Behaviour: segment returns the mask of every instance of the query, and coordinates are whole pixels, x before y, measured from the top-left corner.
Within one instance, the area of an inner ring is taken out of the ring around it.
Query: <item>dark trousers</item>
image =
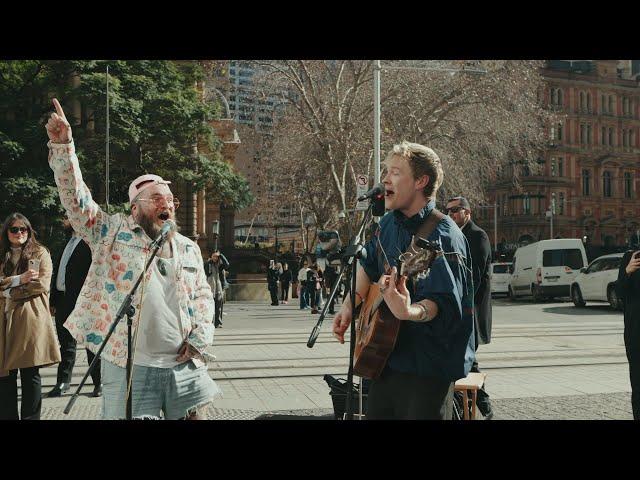
[[[453,413],[453,404],[454,382],[444,380],[432,377],[425,377],[412,374],[396,372],[386,369],[378,379],[372,381],[369,390],[367,402],[367,419],[376,420],[388,419],[407,420],[451,420]]]
[[[278,291],[277,286],[274,287],[272,286],[268,288],[271,296],[271,304],[274,305],[279,305],[278,296]]]
[[[486,385],[485,383],[477,392],[476,404],[483,416],[486,416],[492,409],[489,396],[485,389]],[[480,373],[481,371],[478,366],[478,362],[474,360],[470,372]]]
[[[282,282],[281,286],[282,290],[281,295],[281,300],[284,301],[288,301],[288,296],[289,286],[290,286],[289,282]]]
[[[20,369],[21,389],[21,400],[20,417],[18,415],[18,400],[17,377],[18,370],[11,370],[8,376],[4,377],[0,377],[0,420],[18,420],[19,418],[26,420],[40,420],[42,402],[41,385],[41,378],[39,372],[39,367],[32,367]]]
[[[218,327],[216,326],[222,325],[221,318],[223,310],[223,307],[224,303],[223,298],[216,298],[215,301],[214,323],[214,326]]]
[[[315,289],[315,282],[314,282],[312,287],[307,288],[309,298],[310,306],[314,309],[318,309],[320,291]]]
[[[61,361],[58,366],[57,373],[57,384],[64,383],[71,383],[72,375],[76,360],[76,352],[77,342],[63,324],[56,322],[56,329],[60,343],[61,355]],[[101,385],[100,363],[99,359],[91,374],[94,385]],[[86,349],[88,362],[90,364],[95,356],[89,349]]]
[[[632,390],[631,394],[632,408],[634,420],[640,420],[640,351],[630,351],[628,348],[627,352],[627,356],[629,364],[629,369],[631,389]]]

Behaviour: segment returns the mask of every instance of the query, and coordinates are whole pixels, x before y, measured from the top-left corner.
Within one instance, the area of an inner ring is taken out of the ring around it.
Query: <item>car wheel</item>
[[[571,298],[573,302],[576,307],[584,307],[586,304],[582,296],[580,288],[578,285],[574,285],[571,290]]]
[[[541,302],[544,298],[540,286],[536,285],[532,285],[532,292],[533,300],[537,302]]]
[[[613,309],[616,310],[622,310],[622,304],[613,285],[612,285],[608,287],[607,296],[608,301]]]

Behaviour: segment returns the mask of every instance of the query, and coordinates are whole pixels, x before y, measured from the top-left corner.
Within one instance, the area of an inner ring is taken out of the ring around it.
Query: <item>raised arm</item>
[[[89,245],[96,243],[109,229],[109,217],[98,205],[93,199],[89,190],[83,180],[73,141],[71,127],[57,99],[53,99],[53,103],[56,110],[45,125],[49,139],[49,165],[53,171],[61,202],[75,231],[79,233]]]

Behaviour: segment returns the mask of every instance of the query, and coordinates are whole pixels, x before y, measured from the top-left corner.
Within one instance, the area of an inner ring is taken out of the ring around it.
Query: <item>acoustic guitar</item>
[[[362,377],[373,379],[378,378],[382,372],[391,353],[395,346],[400,328],[401,321],[395,317],[385,303],[378,284],[374,283],[370,285],[366,299],[360,305],[360,311],[356,323],[356,341],[354,357],[354,373]],[[443,254],[439,242],[432,242],[420,237],[408,251],[401,255],[399,261],[399,274],[397,284],[401,281],[402,276],[420,279],[427,277],[434,259]]]

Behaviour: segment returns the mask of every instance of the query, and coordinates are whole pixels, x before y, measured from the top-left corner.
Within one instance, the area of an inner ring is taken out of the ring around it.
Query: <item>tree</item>
[[[440,199],[452,194],[463,194],[473,201],[484,201],[487,186],[498,171],[515,159],[535,168],[539,149],[543,144],[544,127],[550,118],[538,102],[537,96],[543,82],[538,70],[542,63],[533,61],[492,61],[474,61],[473,70],[484,70],[482,75],[469,73],[465,62],[384,62],[390,67],[408,67],[403,70],[383,69],[381,100],[382,118],[382,153],[401,140],[418,142],[433,147],[443,161],[445,176]],[[265,168],[264,174],[272,179],[283,178],[279,183],[282,196],[298,202],[310,197],[304,192],[322,192],[313,200],[319,224],[326,225],[335,223],[338,211],[345,211],[349,220],[349,209],[355,205],[355,177],[357,173],[371,174],[373,158],[373,134],[372,61],[301,61],[258,61],[254,63],[264,72],[254,80],[267,95],[279,96],[285,105],[273,133],[275,140],[270,155],[274,166]],[[459,69],[457,73],[425,69]]]
[[[110,181],[109,185],[111,201],[120,210],[127,200],[127,188],[131,178],[145,172],[154,172],[171,179],[186,181],[196,190],[215,185],[217,200],[240,209],[253,201],[246,182],[221,159],[220,144],[208,122],[218,114],[214,106],[205,103],[195,85],[202,77],[202,71],[196,62],[146,61],[0,61],[0,188],[8,193],[0,207],[1,214],[20,208],[24,213],[40,218],[42,225],[50,224],[46,219],[60,212],[54,180],[47,163],[46,134],[43,126],[52,109],[50,99],[55,96],[61,100],[73,129],[74,140],[84,176],[98,202],[104,199],[106,125],[106,67],[109,66]],[[195,154],[197,144],[207,145],[207,154]]]

